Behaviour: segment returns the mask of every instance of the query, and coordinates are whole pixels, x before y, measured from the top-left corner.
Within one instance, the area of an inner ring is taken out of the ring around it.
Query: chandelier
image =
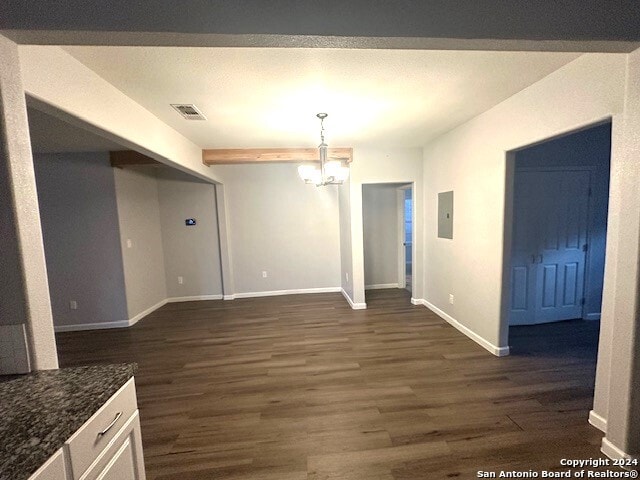
[[[324,133],[324,119],[329,115],[325,113],[319,113],[315,116],[320,119],[320,134],[321,142],[318,148],[319,151],[320,165],[308,164],[303,164],[298,167],[298,173],[302,180],[307,184],[312,184],[319,186],[342,184],[348,178],[349,172],[349,168],[340,160],[335,159],[327,160],[328,146],[325,142]]]

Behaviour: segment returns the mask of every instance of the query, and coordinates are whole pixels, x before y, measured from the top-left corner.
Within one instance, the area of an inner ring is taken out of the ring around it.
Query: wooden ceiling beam
[[[317,148],[265,148],[261,149],[206,149],[202,151],[204,165],[236,164],[259,163],[313,162],[319,162],[319,152]],[[328,148],[328,159],[339,159],[351,164],[353,156],[353,148]]]
[[[158,166],[162,165],[161,163],[152,158],[138,152],[131,150],[123,150],[121,151],[110,151],[110,158],[111,166],[117,168],[122,168],[126,166],[136,166],[147,165]]]

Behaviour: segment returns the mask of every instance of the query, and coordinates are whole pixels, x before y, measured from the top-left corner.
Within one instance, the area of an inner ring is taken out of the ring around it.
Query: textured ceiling
[[[336,146],[376,145],[399,146],[419,146],[493,106],[576,58],[578,53],[332,49],[144,47],[64,47],[76,58],[157,116],[203,148],[236,148],[290,146],[313,146],[319,142],[316,112],[329,112],[326,125],[329,144]],[[169,103],[195,103],[209,119],[203,122],[185,120],[170,107]]]

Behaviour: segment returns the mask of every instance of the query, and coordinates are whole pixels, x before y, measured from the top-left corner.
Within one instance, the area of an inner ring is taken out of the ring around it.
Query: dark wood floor
[[[352,311],[339,294],[325,294],[169,304],[129,329],[57,334],[62,366],[108,362],[138,362],[137,383],[147,470],[149,480],[189,479],[268,480],[397,480],[475,478],[477,470],[524,469],[560,469],[559,459],[598,457],[601,433],[586,423],[593,396],[597,322],[574,322],[512,329],[513,357],[496,358],[423,307],[410,305],[407,291],[395,290],[368,291],[368,311]]]

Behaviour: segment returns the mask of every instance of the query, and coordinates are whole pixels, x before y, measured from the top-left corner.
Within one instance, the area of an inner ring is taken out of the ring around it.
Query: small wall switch
[[[133,247],[133,243],[131,239],[127,239],[126,242],[126,244],[127,248],[131,248]]]
[[[262,278],[267,278],[268,274],[267,276],[267,271],[262,271]]]
[[[453,305],[454,303],[454,296],[453,294],[449,294],[449,303]]]
[[[77,310],[78,306],[77,301],[73,300],[72,300],[69,302],[69,306],[71,310]]]
[[[178,284],[182,285],[184,282],[184,278],[182,276],[178,276]]]

